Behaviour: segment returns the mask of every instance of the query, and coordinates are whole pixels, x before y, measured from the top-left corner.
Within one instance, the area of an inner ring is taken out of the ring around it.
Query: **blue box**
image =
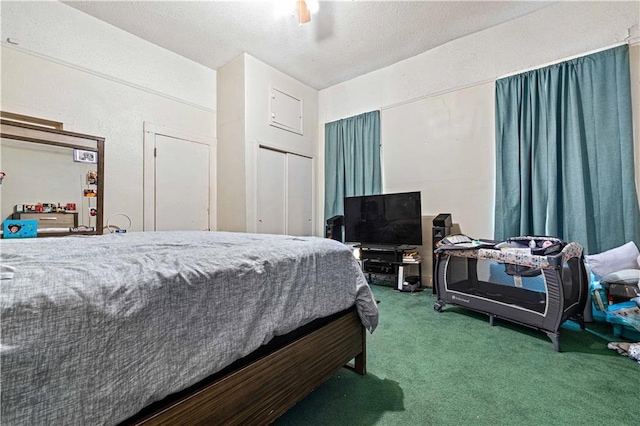
[[[7,239],[12,238],[32,238],[37,236],[37,230],[38,220],[5,220],[3,224],[3,238]]]

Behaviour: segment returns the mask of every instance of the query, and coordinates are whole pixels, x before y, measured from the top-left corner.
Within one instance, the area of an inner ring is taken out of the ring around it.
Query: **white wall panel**
[[[217,173],[218,203],[217,208],[218,230],[247,232],[246,206],[254,200],[247,199],[247,179],[244,167],[246,150],[245,135],[245,88],[244,55],[240,56],[225,65],[218,70],[217,88],[218,100],[220,105],[217,109],[218,163]]]
[[[383,176],[383,192],[388,193],[415,190],[422,191],[422,215],[434,215],[443,212],[451,213],[454,220],[461,224],[463,232],[472,236],[488,238],[492,236],[492,224],[494,197],[495,163],[493,83],[462,90],[382,111],[382,149],[384,161]]]
[[[19,40],[17,49],[79,68],[164,95],[213,112],[216,107],[216,72],[197,63],[144,40],[127,32],[57,1],[35,2],[3,2],[0,29],[3,45],[9,46],[5,40],[10,37]]]
[[[245,84],[247,96],[246,111],[246,138],[259,141],[263,145],[267,145],[283,151],[295,153],[313,157],[316,147],[318,134],[317,107],[318,92],[314,89],[273,68],[245,53]],[[303,102],[303,129],[302,134],[284,130],[270,125],[271,91],[273,87]]]

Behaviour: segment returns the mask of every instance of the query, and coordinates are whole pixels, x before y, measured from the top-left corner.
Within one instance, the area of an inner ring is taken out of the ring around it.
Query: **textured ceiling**
[[[548,6],[554,2],[500,1],[496,2],[478,1],[467,2],[449,1],[366,1],[320,2],[320,11],[312,17],[311,23],[299,26],[293,14],[277,17],[274,12],[274,1],[157,1],[66,1],[68,5],[212,69],[217,69],[243,52],[247,53],[316,89],[322,89],[408,58],[456,39],[522,16]]]

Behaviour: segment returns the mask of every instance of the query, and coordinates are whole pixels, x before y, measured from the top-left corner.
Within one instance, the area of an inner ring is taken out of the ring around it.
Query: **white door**
[[[210,161],[210,145],[179,139],[157,134],[155,138],[155,231],[184,230],[209,230]]]
[[[307,157],[287,153],[287,234],[301,236],[311,236],[313,231],[312,212],[313,203],[312,192],[312,159]]]
[[[285,209],[286,159],[286,154],[282,152],[272,150],[260,147],[258,150],[257,173],[257,229],[257,233],[284,234],[286,231]]]

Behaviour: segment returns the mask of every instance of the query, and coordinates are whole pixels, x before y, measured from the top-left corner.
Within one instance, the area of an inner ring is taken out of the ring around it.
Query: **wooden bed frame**
[[[264,354],[238,368],[231,367],[231,371],[226,370],[211,380],[206,380],[168,402],[162,401],[151,406],[152,413],[143,412],[122,424],[143,426],[211,424],[240,425],[267,424],[271,423],[345,365],[362,375],[366,374],[366,333],[354,307],[330,317],[329,321],[305,331],[302,335]],[[354,365],[347,364],[354,359]]]

